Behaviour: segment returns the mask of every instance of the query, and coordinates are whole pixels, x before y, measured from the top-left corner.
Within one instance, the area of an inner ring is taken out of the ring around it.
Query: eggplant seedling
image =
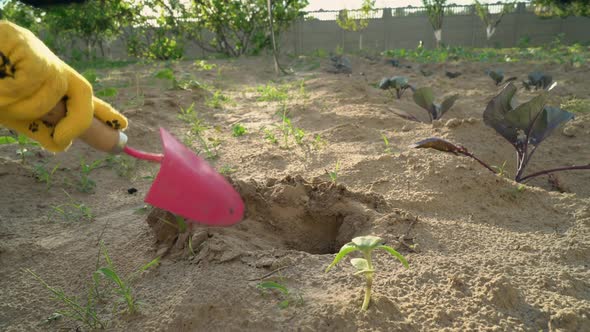
[[[552,76],[541,72],[536,71],[529,73],[527,81],[523,81],[523,84],[526,90],[531,90],[532,87],[535,90],[542,89],[546,90],[550,90],[557,84],[553,82]]]
[[[493,70],[486,70],[486,74],[492,79],[494,80],[496,86],[501,85],[499,84],[503,82],[505,83],[516,80],[518,78],[514,77],[510,77],[508,78],[504,81],[504,73],[502,69],[497,69]]]
[[[432,89],[428,87],[424,87],[418,89],[414,91],[413,99],[417,105],[425,109],[428,113],[431,121],[439,119],[452,107],[459,96],[456,94],[446,98],[441,104],[434,103],[434,95]]]
[[[408,78],[401,76],[395,76],[388,78],[383,78],[378,85],[379,89],[386,90],[391,92],[391,89],[395,89],[397,99],[401,99],[401,97],[405,91],[405,90],[409,88],[413,90],[413,88],[408,82]]]
[[[346,256],[355,251],[360,251],[364,258],[355,258],[351,259],[351,264],[355,267],[357,271],[354,275],[364,275],[366,281],[364,301],[361,308],[363,311],[368,309],[370,301],[374,274],[376,270],[373,265],[372,256],[372,251],[378,249],[384,250],[396,258],[407,268],[409,267],[407,260],[402,255],[392,248],[383,244],[383,240],[379,237],[370,235],[353,238],[352,241],[344,245],[340,250],[330,265],[326,268],[325,272],[327,272]]]
[[[493,128],[515,148],[517,157],[516,164],[515,181],[521,183],[536,177],[562,171],[590,169],[590,164],[578,166],[568,166],[539,171],[525,176],[525,170],[531,159],[541,142],[547,138],[554,130],[566,122],[574,118],[573,114],[551,106],[546,106],[547,93],[545,92],[518,106],[513,105],[513,97],[517,89],[513,83],[509,83],[501,92],[488,103],[483,115],[485,124]],[[445,152],[464,155],[474,159],[496,175],[498,172],[469,152],[466,148],[438,138],[430,138],[414,144],[413,148],[430,148]]]

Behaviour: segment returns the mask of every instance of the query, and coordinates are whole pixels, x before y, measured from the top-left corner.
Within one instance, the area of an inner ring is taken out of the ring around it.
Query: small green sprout
[[[327,272],[348,254],[357,251],[361,251],[363,258],[352,258],[351,263],[357,270],[356,275],[364,275],[366,279],[365,294],[364,300],[362,306],[362,310],[367,310],[370,302],[372,284],[375,271],[372,260],[371,252],[376,249],[382,249],[394,256],[407,268],[409,267],[407,260],[402,255],[392,248],[383,244],[383,240],[379,237],[370,235],[353,238],[351,242],[344,245],[340,250],[330,265],[326,268],[325,272]]]
[[[237,137],[243,136],[243,135],[247,133],[247,131],[245,127],[240,123],[237,123],[232,126],[232,136]]]
[[[45,163],[41,163],[34,165],[34,175],[37,180],[46,184],[46,190],[50,189],[53,182],[53,176],[55,172],[56,172],[60,165],[59,163],[56,165],[50,170],[46,168],[47,164]]]
[[[381,134],[384,142],[385,147],[384,152],[388,154],[392,153],[391,147],[390,146],[389,141],[385,135],[383,134]]]
[[[338,173],[340,169],[340,163],[338,159],[337,161],[334,170],[335,171],[330,171],[330,172],[326,170],[326,172],[329,176],[332,182],[335,183],[336,183],[338,177]]]
[[[278,143],[278,139],[277,139],[275,134],[270,130],[268,129],[264,129],[264,139],[268,141],[273,144],[277,144]]]
[[[284,309],[288,308],[291,303],[294,303],[295,305],[299,305],[303,303],[303,297],[298,293],[291,293],[287,287],[277,282],[271,281],[265,281],[257,284],[256,288],[257,288],[263,291],[267,291],[276,290],[282,294],[283,298],[279,304],[279,308]]]

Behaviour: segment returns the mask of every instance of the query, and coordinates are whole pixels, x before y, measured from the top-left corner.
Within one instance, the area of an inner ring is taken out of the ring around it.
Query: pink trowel
[[[229,226],[239,222],[242,218],[244,213],[244,204],[240,196],[231,185],[204,160],[182,144],[164,129],[160,127],[160,133],[164,150],[164,154],[156,154],[139,151],[127,146],[127,136],[121,132],[114,130],[95,118],[90,127],[80,138],[89,145],[99,150],[112,153],[124,152],[132,157],[161,163],[161,168],[144,201],[157,207],[186,218],[187,220],[212,226]]]

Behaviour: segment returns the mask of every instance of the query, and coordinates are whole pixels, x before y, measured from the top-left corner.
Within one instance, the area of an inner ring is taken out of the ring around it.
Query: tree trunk
[[[273,53],[274,63],[274,68],[276,75],[280,74],[281,70],[278,59],[276,44],[274,31],[272,9],[271,0],[267,0],[267,5],[268,13],[270,28],[271,37]]]
[[[434,31],[434,34],[436,42],[436,48],[439,48],[441,44],[442,36],[442,29],[439,29]]]
[[[490,25],[489,24],[486,28],[487,41],[488,39],[489,41],[494,34],[495,34],[496,28]]]

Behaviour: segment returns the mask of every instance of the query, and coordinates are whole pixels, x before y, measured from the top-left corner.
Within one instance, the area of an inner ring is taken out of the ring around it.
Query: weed
[[[385,153],[390,154],[392,153],[392,150],[390,146],[389,141],[385,135],[383,134],[381,134],[382,138],[384,142],[385,149],[384,150]]]
[[[48,283],[30,269],[25,269],[24,271],[30,274],[42,285],[53,294],[54,299],[62,303],[66,308],[65,310],[61,310],[51,316],[54,317],[58,317],[57,315],[65,316],[82,323],[92,329],[98,328],[102,329],[106,328],[106,324],[98,317],[96,300],[93,292],[89,291],[87,295],[87,299],[85,304],[80,303],[76,298],[66,295],[64,291],[55,287],[50,286]]]
[[[277,144],[278,142],[278,140],[275,135],[271,130],[267,129],[263,129],[264,133],[264,139],[268,141],[273,144]]]
[[[113,98],[117,96],[118,94],[118,89],[113,87],[108,87],[96,91],[95,94],[97,97],[107,99]]]
[[[562,109],[575,113],[589,113],[590,115],[590,100],[588,99],[582,99],[574,97],[572,97],[562,102],[560,106]]]
[[[178,79],[171,68],[165,68],[156,72],[154,75],[156,78],[170,82],[172,89],[178,89],[189,90],[193,88],[200,88],[203,86],[199,82],[195,80],[190,78]]]
[[[327,171],[326,169],[326,172],[329,176],[332,183],[336,183],[337,181],[340,168],[340,164],[339,160],[337,160],[333,171]]]
[[[288,99],[288,93],[284,87],[277,87],[273,85],[268,84],[264,86],[258,86],[257,91],[260,95],[257,100],[260,101],[270,102],[277,101],[284,101]]]
[[[237,171],[233,166],[229,165],[224,165],[219,169],[219,173],[223,175],[229,175]]]
[[[78,182],[78,190],[82,192],[87,193],[92,192],[96,186],[96,184],[89,176],[92,171],[97,168],[102,164],[104,160],[100,159],[93,162],[89,164],[86,163],[86,159],[82,156],[80,159],[80,174]]]
[[[194,66],[199,70],[203,70],[208,71],[217,68],[217,65],[208,63],[204,60],[198,60],[194,62]]]
[[[223,94],[221,91],[217,90],[211,96],[206,99],[205,104],[206,106],[217,109],[221,109],[224,104],[232,101],[231,100],[231,99]]]
[[[136,165],[136,159],[131,158],[123,155],[108,155],[104,160],[106,166],[110,168],[115,170],[118,176],[127,178],[131,177],[131,176]]]
[[[320,134],[316,134],[314,137],[313,143],[312,144],[314,149],[318,151],[322,149],[322,148],[326,146],[326,141],[322,138]]]
[[[509,176],[507,170],[506,172],[506,167],[507,161],[504,161],[501,166],[492,166],[492,168],[494,168],[499,176],[503,177],[507,177]]]
[[[247,133],[246,129],[242,124],[238,123],[232,126],[232,136],[237,137],[243,136],[243,135]]]
[[[21,158],[21,163],[24,164],[26,163],[26,158],[32,155],[32,153],[29,149],[32,147],[38,147],[40,144],[30,139],[27,136],[20,134],[13,136],[0,136],[0,145],[17,143],[18,147],[16,152]]]
[[[77,222],[82,220],[91,221],[94,217],[91,208],[84,204],[80,202],[76,202],[68,193],[64,191],[68,198],[68,202],[59,205],[51,206],[53,216],[59,216],[63,220],[68,222],[73,221]]]
[[[396,258],[407,268],[409,267],[407,260],[400,254],[392,248],[383,244],[383,240],[376,236],[362,236],[351,239],[353,241],[344,245],[340,250],[330,265],[326,268],[325,272],[327,272],[347,255],[355,251],[360,251],[364,258],[353,258],[350,263],[355,267],[357,271],[354,275],[364,275],[366,280],[365,293],[364,300],[362,306],[362,310],[367,310],[370,302],[373,279],[376,270],[373,265],[372,258],[372,251],[378,249],[384,250]]]
[[[36,179],[41,182],[45,183],[46,187],[46,191],[50,189],[53,181],[52,181],[54,173],[56,172],[60,165],[60,164],[55,165],[51,170],[46,169],[47,164],[45,163],[39,163],[34,166],[33,172]]]
[[[295,293],[291,292],[288,288],[280,283],[273,281],[265,281],[257,284],[256,288],[264,292],[268,292],[274,290],[279,292],[282,296],[282,300],[278,304],[279,308],[284,309],[288,308],[293,302],[296,305],[300,305],[304,302],[302,297],[299,293]]]
[[[126,306],[126,311],[131,314],[135,313],[137,311],[138,301],[134,298],[130,284],[137,276],[137,274],[142,272],[159,263],[160,257],[158,257],[141,267],[130,275],[124,278],[120,277],[116,270],[105,246],[101,240],[101,251],[108,266],[100,268],[94,273],[101,275],[115,284],[114,292],[119,295],[118,302],[124,303]]]

